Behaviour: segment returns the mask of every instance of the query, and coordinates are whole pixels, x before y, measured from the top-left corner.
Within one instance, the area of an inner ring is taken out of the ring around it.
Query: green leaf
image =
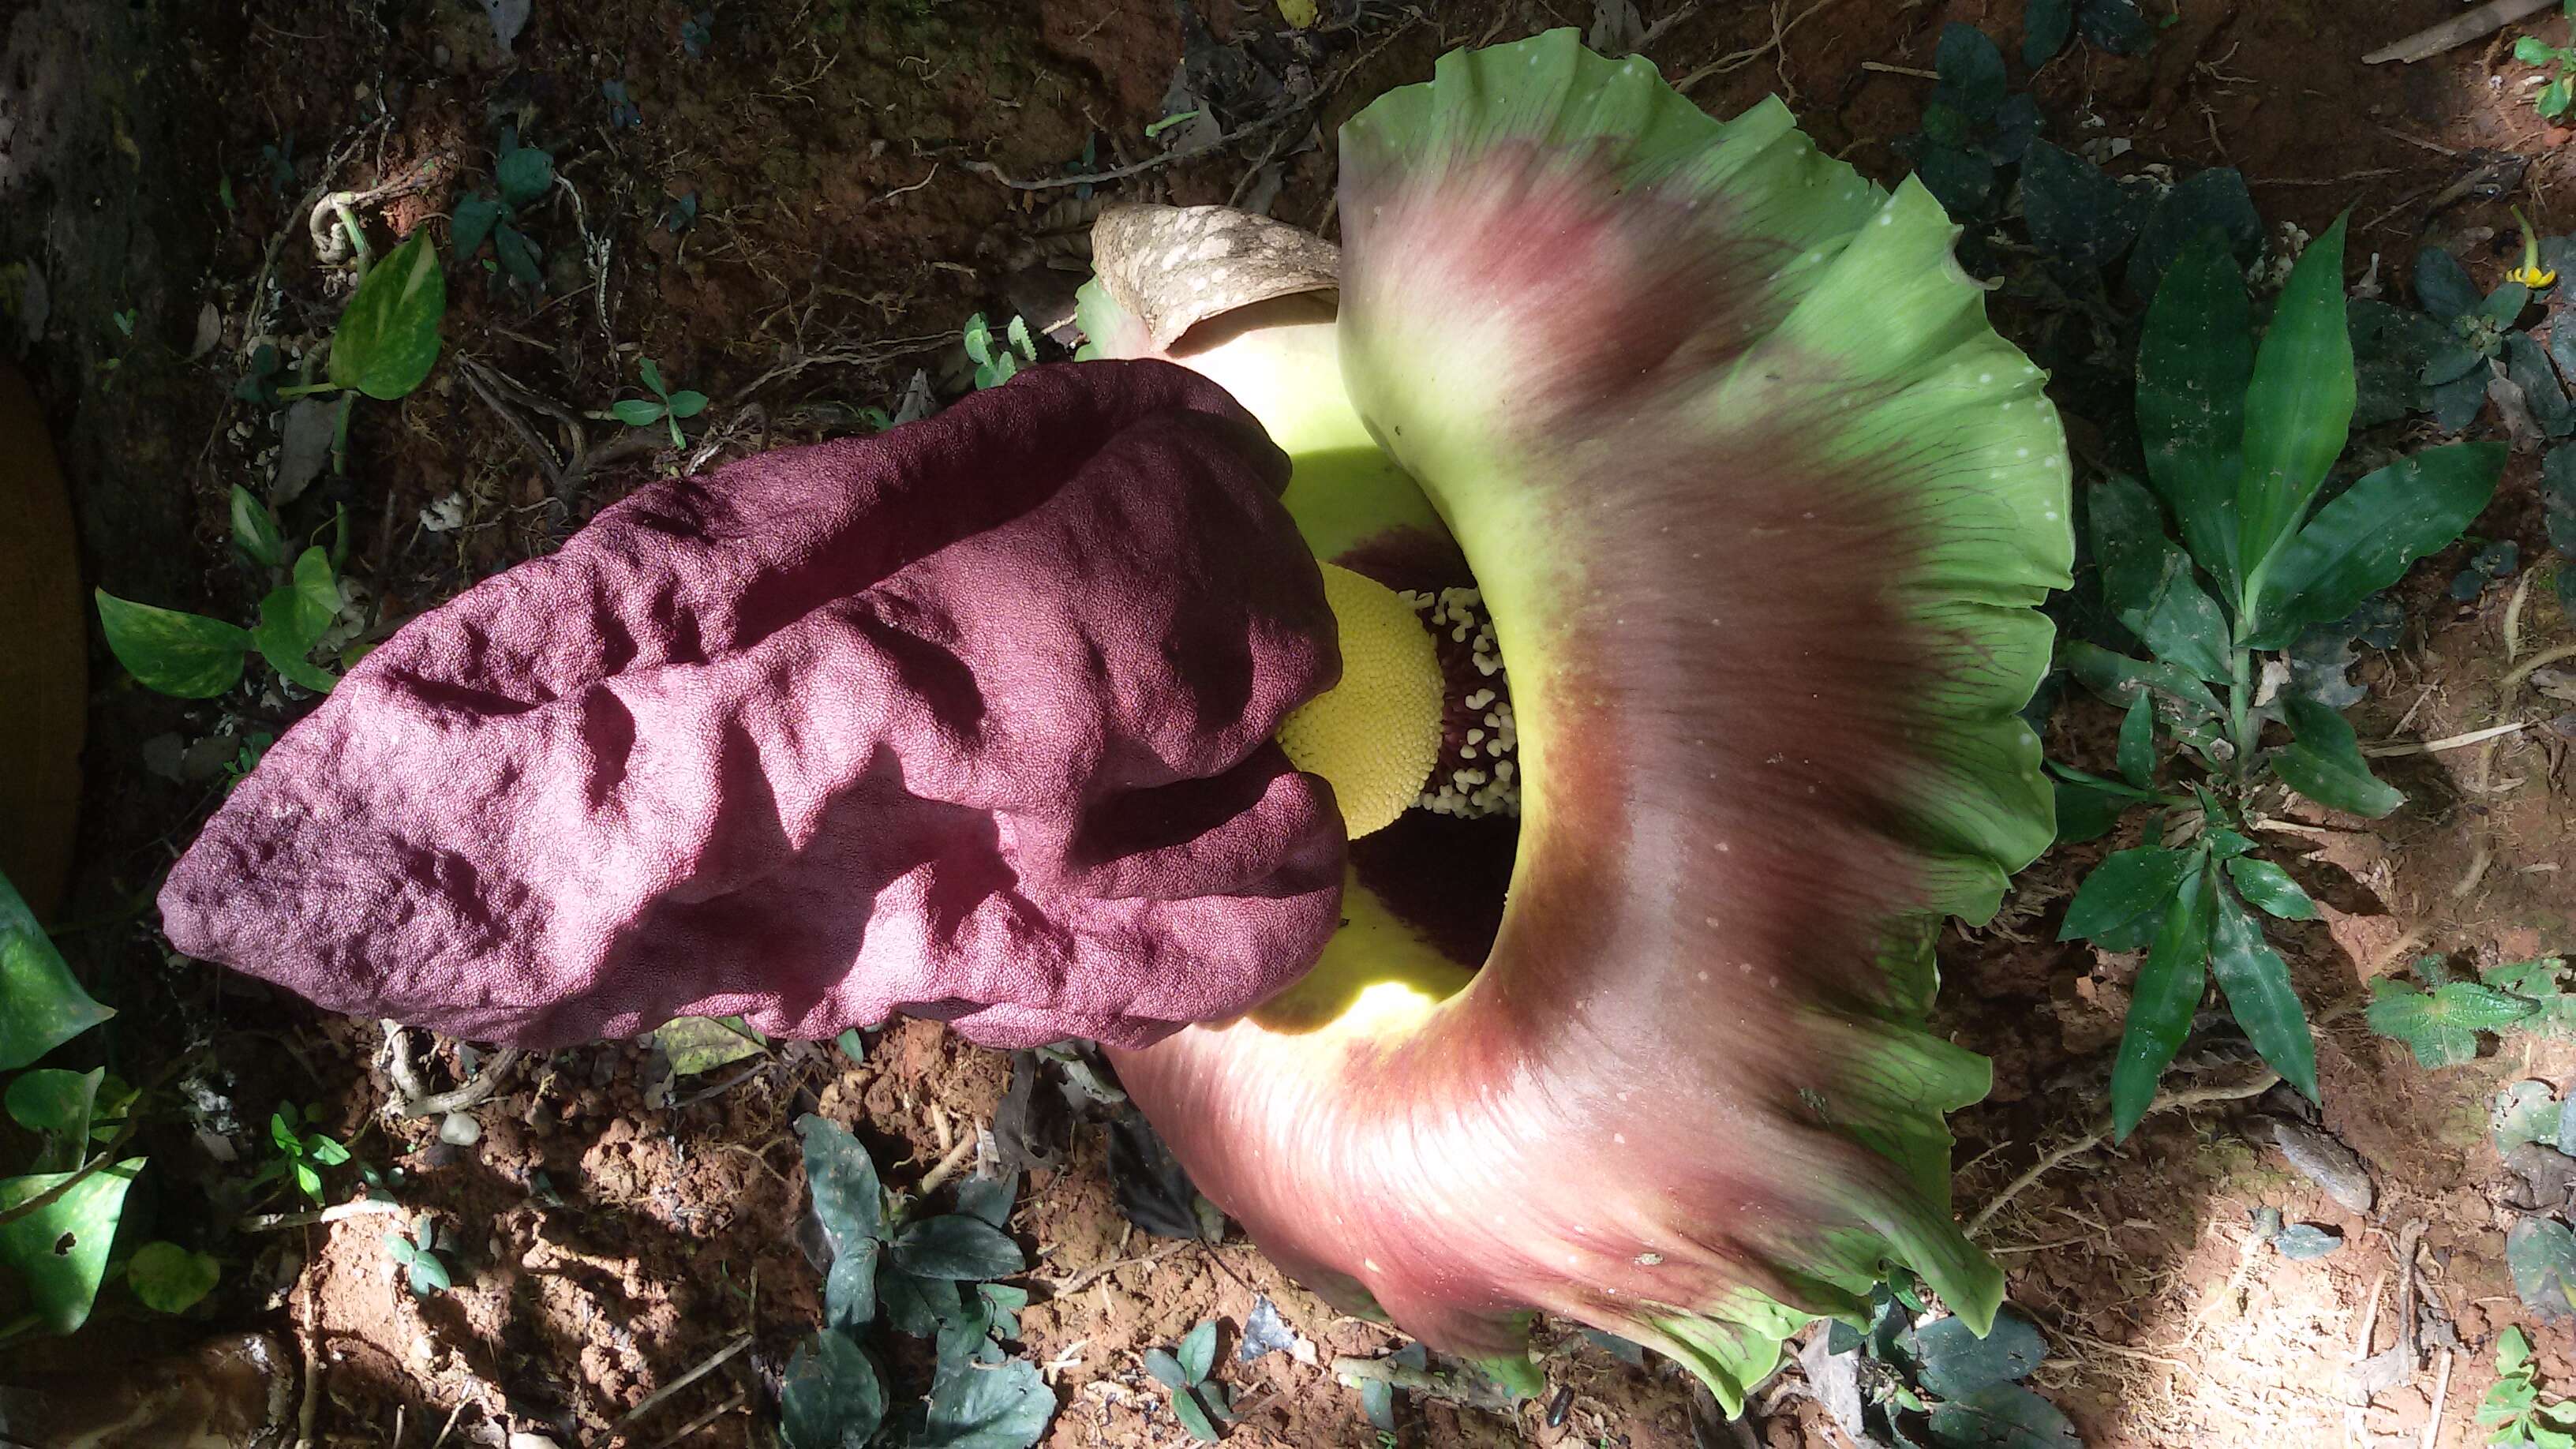
[[[2311,1102],[2318,1099],[2312,1032],[2283,960],[2266,942],[2259,923],[2226,887],[2212,881],[2215,915],[2210,942],[2210,965],[2234,1017],[2264,1061]],[[2228,862],[2230,868],[2246,863],[2242,858]]]
[[[11,1080],[5,1094],[5,1108],[10,1118],[28,1130],[42,1135],[44,1141],[31,1167],[37,1173],[66,1172],[75,1169],[86,1159],[95,1101],[105,1069],[99,1068],[84,1073],[58,1069],[41,1069],[21,1073]]]
[[[2022,55],[2026,68],[2036,70],[2060,53],[2072,35],[2075,17],[2074,0],[2031,0],[2024,13],[2025,34]]]
[[[876,1287],[888,1322],[896,1331],[919,1337],[932,1337],[940,1334],[944,1325],[958,1320],[966,1311],[960,1284],[950,1280],[921,1278],[888,1268],[881,1274]]]
[[[2517,1295],[2548,1323],[2576,1315],[2576,1235],[2565,1225],[2546,1217],[2528,1214],[2515,1223],[2506,1238],[2506,1258]]]
[[[962,345],[970,360],[980,368],[989,365],[993,359],[990,328],[981,312],[971,315],[963,327]]]
[[[2535,1014],[2540,1009],[2535,1002],[2479,983],[2447,981],[2428,992],[2404,977],[2382,976],[2372,982],[2373,999],[2366,1010],[2365,1021],[2372,1031],[2407,1045],[2424,1068],[2435,1069],[2474,1060],[2481,1032],[2496,1030]]]
[[[1963,1399],[1944,1402],[1933,1407],[1926,1432],[1933,1449],[2083,1449],[2083,1442],[2068,1419],[2048,1401],[2018,1383],[1997,1384]]]
[[[2490,1099],[2490,1135],[2500,1157],[2520,1145],[2535,1144],[2554,1147],[2559,1137],[2562,1117],[2561,1103],[2548,1083],[2526,1079],[2507,1083]]]
[[[231,487],[230,514],[233,539],[244,555],[261,567],[278,567],[284,564],[287,545],[269,508],[240,484]]]
[[[2142,790],[2152,787],[2155,763],[2154,746],[2154,713],[2150,696],[2142,691],[2131,704],[2124,717],[2118,739],[2117,760],[2121,775],[2132,785]]]
[[[1213,1366],[1217,1334],[1217,1322],[1211,1318],[1199,1324],[1180,1342],[1177,1355],[1189,1383],[1195,1385],[1205,1380]]]
[[[459,260],[471,258],[491,233],[501,214],[501,205],[497,198],[488,194],[476,193],[455,204],[451,222],[451,243]]]
[[[497,159],[495,179],[503,202],[513,207],[523,205],[540,197],[553,186],[554,176],[550,153],[536,148],[514,147],[503,152]]]
[[[649,390],[659,398],[668,401],[670,393],[655,359],[648,357],[639,359],[638,369],[640,377]]]
[[[2568,111],[2572,103],[2576,103],[2576,81],[2563,75],[2550,81],[2535,98],[2535,109],[2545,119],[2556,121]]]
[[[670,395],[668,411],[670,417],[684,420],[701,414],[709,403],[705,394],[692,390],[683,390]]]
[[[183,698],[209,698],[222,694],[239,681],[252,640],[247,630],[209,617],[127,601],[101,589],[93,591],[105,635],[112,652],[137,681],[157,692]]]
[[[1008,1177],[971,1178],[958,1189],[958,1206],[960,1212],[983,1221],[1000,1230],[1007,1230],[1009,1218],[1018,1193],[1019,1176],[1015,1173]]]
[[[2313,801],[2366,818],[2383,818],[2404,802],[2403,794],[2374,777],[2361,755],[2352,727],[2335,710],[2306,698],[2293,696],[2286,701],[2288,721],[2297,738],[2271,756],[2272,769],[2294,790]]]
[[[2228,874],[2247,902],[2268,914],[2283,919],[2304,921],[2317,919],[2317,912],[2313,901],[2289,875],[2276,865],[2239,854],[2225,861]]]
[[[661,420],[665,414],[665,406],[661,402],[647,399],[624,399],[611,404],[611,412],[621,422],[638,427],[649,426]]]
[[[2271,1238],[2270,1244],[2280,1256],[2293,1260],[2312,1260],[2332,1255],[2344,1246],[2345,1240],[2341,1234],[2312,1224],[2300,1223],[2285,1227]]]
[[[2135,797],[2115,793],[2078,781],[2058,779],[2052,781],[2055,798],[2058,844],[2089,842],[2109,832],[2128,808],[2137,802]]]
[[[2251,647],[2286,648],[2306,625],[2345,619],[2371,594],[2396,582],[2413,562],[2450,544],[2478,515],[2492,498],[2508,449],[2502,442],[2467,442],[2429,449],[2367,475],[2326,505],[2282,550],[2264,575],[2252,612]]]
[[[2047,1356],[2046,1344],[2036,1327],[2008,1308],[1998,1313],[1990,1333],[1980,1339],[1958,1316],[1939,1319],[1914,1331],[1912,1352],[1919,1370],[1919,1385],[1942,1399],[1961,1399],[1998,1384],[2016,1382],[2029,1376]]]
[[[127,1265],[127,1284],[138,1300],[156,1311],[169,1314],[183,1313],[205,1297],[220,1279],[220,1266],[210,1254],[190,1250],[171,1242],[156,1239],[140,1247]]]
[[[666,1054],[676,1077],[705,1072],[762,1052],[764,1048],[739,1018],[677,1017],[649,1034],[649,1040]]]
[[[2125,708],[2138,691],[2152,689],[2189,708],[2214,716],[2224,713],[2206,685],[2189,672],[2164,663],[2138,660],[2085,642],[2069,640],[2060,643],[2055,661],[2088,689],[2111,704]]]
[[[891,1259],[900,1270],[924,1278],[977,1281],[1019,1273],[1026,1265],[1021,1249],[1006,1233],[979,1218],[960,1213],[930,1218],[907,1226],[892,1240]]]
[[[351,1160],[351,1154],[344,1144],[327,1135],[315,1134],[305,1140],[305,1150],[312,1160],[324,1166],[342,1165]]]
[[[1043,1436],[1055,1409],[1055,1397],[1044,1385],[1034,1364],[1014,1359],[994,1368],[968,1367],[941,1374],[933,1388],[923,1429],[911,1440],[911,1449],[1028,1449]]]
[[[864,1351],[843,1333],[826,1330],[794,1351],[780,1393],[780,1426],[789,1449],[866,1449],[885,1419],[886,1395],[877,1370]]]
[[[2203,994],[2210,949],[2212,889],[2204,877],[2201,856],[2195,853],[2166,910],[2136,981],[2112,1075],[2111,1096],[2115,1141],[2124,1141],[2147,1111],[2162,1073],[2183,1042]]]
[[[2165,536],[2162,514],[2146,488],[2124,475],[2112,474],[2096,484],[2089,495],[2091,531],[2106,603],[2158,658],[2206,679],[2229,678],[2226,623],[2218,607],[2193,577],[2189,556]]]
[[[0,1266],[12,1270],[21,1279],[37,1319],[50,1333],[72,1333],[86,1320],[105,1272],[107,1258],[127,1192],[147,1160],[137,1156],[93,1172],[73,1183],[74,1173],[40,1174],[0,1180],[0,1213],[17,1208],[58,1187],[70,1184],[60,1197],[24,1217],[0,1227]]]
[[[90,997],[72,976],[67,964],[5,875],[0,875],[0,1071],[13,1071],[29,1065],[64,1042],[115,1015]]]
[[[446,306],[445,281],[440,259],[426,229],[420,229],[367,272],[340,318],[330,353],[328,375],[331,382],[381,400],[397,400],[417,388],[434,366],[439,353],[439,330]]]
[[[1195,1381],[1181,1365],[1176,1355],[1160,1347],[1146,1349],[1141,1357],[1143,1365],[1152,1377],[1176,1393],[1184,1391]]]
[[[2242,174],[2233,168],[2215,167],[2193,173],[2171,188],[2157,204],[2130,255],[2126,279],[2131,292],[2151,297],[2169,268],[2177,262],[2184,249],[2214,230],[2220,233],[2240,269],[2262,253],[2266,229]]]
[[[2213,232],[2190,242],[2166,273],[2149,309],[2139,345],[2136,413],[2151,482],[2176,516],[2193,557],[2232,593],[2238,576],[2238,490],[2245,425],[2245,393],[2255,369],[2250,306],[2243,279],[2224,242]]]
[[[1222,1437],[1202,1405],[1189,1390],[1181,1390],[1173,1393],[1172,1402],[1175,1418],[1192,1437],[1203,1442],[1217,1442]]]
[[[864,1147],[845,1128],[810,1113],[797,1121],[815,1216],[835,1257],[825,1285],[826,1324],[833,1328],[859,1329],[875,1316],[877,1304],[876,1260],[885,1232],[882,1191],[876,1170]]]
[[[428,1297],[448,1290],[452,1285],[452,1279],[443,1261],[432,1250],[421,1248],[414,1252],[406,1264],[406,1277],[409,1288],[418,1297]]]
[[[1006,332],[1007,339],[1019,356],[1025,361],[1034,362],[1037,356],[1031,331],[1025,317],[1015,314],[1008,325]]]
[[[2191,852],[2160,847],[2139,847],[2112,853],[2082,883],[2061,927],[2059,941],[2097,938],[2151,913],[2159,915],[2180,886],[2196,859]]]
[[[506,224],[496,227],[493,236],[496,254],[502,267],[514,280],[531,289],[541,289],[543,280],[540,268],[541,250],[535,242],[515,227]]]
[[[2246,391],[2243,472],[2239,486],[2240,556],[2252,577],[2275,548],[2298,525],[2316,491],[2347,443],[2356,397],[2355,368],[2348,330],[2343,263],[2347,218],[2342,218],[2311,242],[2294,265],[2257,352],[2253,377]]]

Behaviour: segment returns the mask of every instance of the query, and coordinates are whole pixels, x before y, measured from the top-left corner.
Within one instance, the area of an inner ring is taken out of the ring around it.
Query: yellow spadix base
[[[1343,668],[1338,684],[1288,715],[1277,739],[1298,769],[1323,777],[1333,788],[1350,837],[1356,839],[1389,825],[1416,801],[1440,754],[1445,686],[1431,638],[1415,610],[1397,593],[1358,573],[1327,563],[1321,565],[1327,600],[1336,618]]]

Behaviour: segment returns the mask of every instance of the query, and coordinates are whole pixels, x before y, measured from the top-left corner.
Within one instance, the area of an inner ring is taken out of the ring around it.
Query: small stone
[[[2286,1118],[2273,1118],[2272,1138],[2290,1164],[2313,1182],[2341,1207],[2356,1213],[2369,1213],[2376,1196],[2365,1161],[2336,1137],[2306,1123]]]

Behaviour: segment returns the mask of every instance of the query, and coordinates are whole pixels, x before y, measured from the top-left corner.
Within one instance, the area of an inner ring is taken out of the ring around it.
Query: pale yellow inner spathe
[[[1439,758],[1445,686],[1431,638],[1415,610],[1399,594],[1358,573],[1328,563],[1321,565],[1326,597],[1336,619],[1343,670],[1337,685],[1290,714],[1281,725],[1278,741],[1297,768],[1323,777],[1333,787],[1350,838],[1358,838],[1389,825],[1416,800]]]

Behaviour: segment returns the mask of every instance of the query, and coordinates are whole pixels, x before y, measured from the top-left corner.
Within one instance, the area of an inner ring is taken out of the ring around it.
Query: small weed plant
[[[673,448],[685,447],[686,440],[679,426],[680,422],[703,412],[709,401],[703,393],[684,389],[675,392],[669,389],[655,360],[646,356],[639,361],[639,376],[653,397],[621,400],[612,405],[611,411],[618,420],[634,427],[650,427],[657,423],[666,423]]]
[[[2542,1394],[2529,1340],[2518,1327],[2509,1326],[2499,1335],[2496,1346],[2497,1380],[2477,1410],[2476,1423],[2491,1430],[2490,1445],[2508,1449],[2576,1449],[2576,1402]]]
[[[1147,1371],[1171,1393],[1175,1417],[1195,1439],[1212,1443],[1221,1438],[1217,1423],[1232,1423],[1232,1405],[1225,1385],[1210,1378],[1215,1353],[1218,1324],[1212,1319],[1197,1325],[1174,1349],[1151,1348],[1142,1357]]]
[[[304,1130],[322,1118],[320,1106],[308,1103],[300,1111],[286,1106],[275,1110],[270,1121],[270,1137],[277,1154],[264,1163],[254,1179],[254,1184],[290,1177],[301,1195],[319,1205],[325,1200],[323,1169],[347,1164],[352,1158],[346,1145],[328,1134]]]

